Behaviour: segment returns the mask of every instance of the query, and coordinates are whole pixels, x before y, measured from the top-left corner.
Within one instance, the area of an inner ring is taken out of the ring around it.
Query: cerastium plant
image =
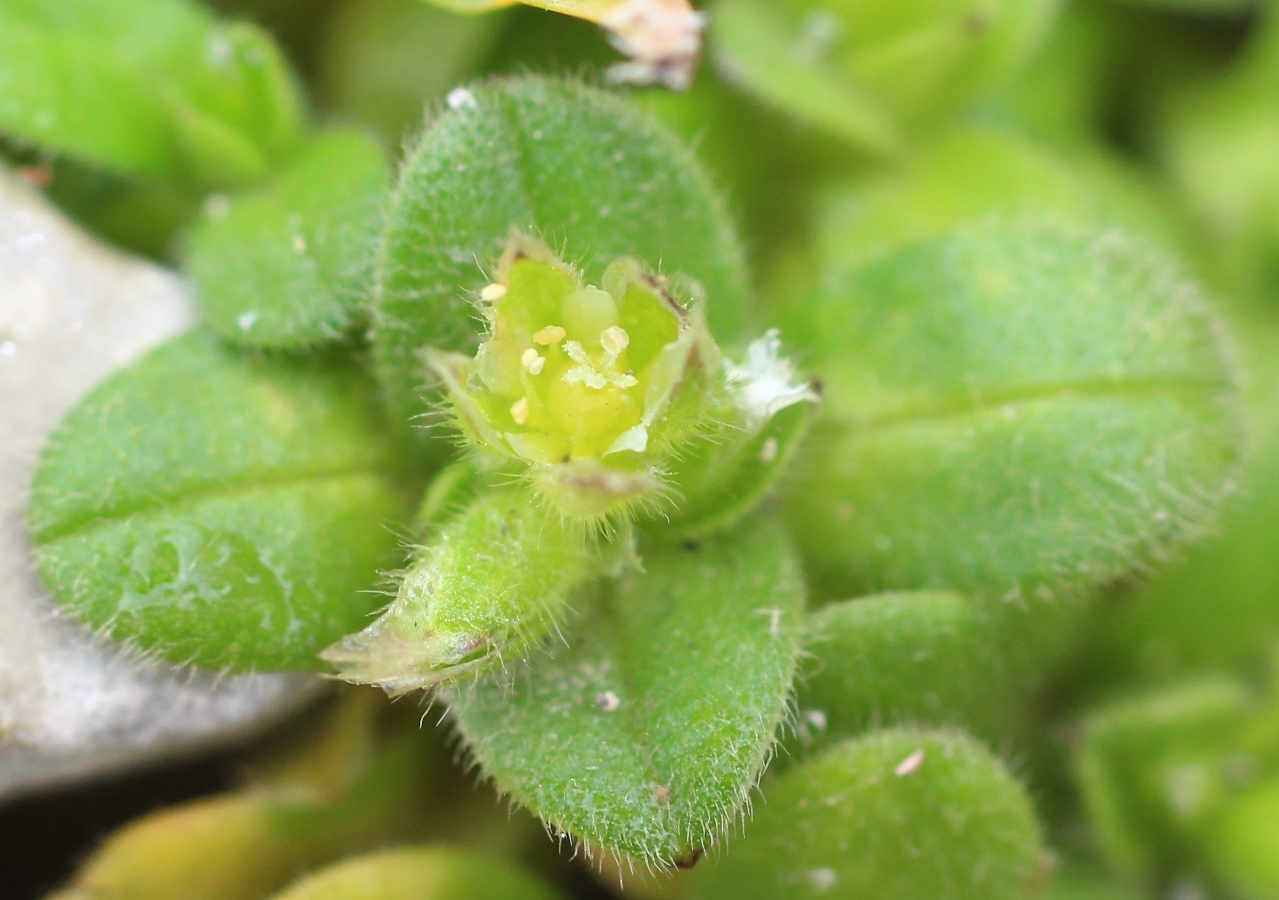
[[[312,670],[398,695],[427,690],[483,776],[562,838],[644,872],[699,865],[670,889],[695,897],[1018,898],[1048,882],[1049,856],[1028,794],[996,753],[1022,732],[1019,712],[1099,587],[1151,566],[1200,529],[1228,485],[1237,455],[1236,378],[1219,323],[1172,255],[1066,189],[1021,202],[962,197],[947,207],[990,215],[920,215],[903,226],[893,203],[944,151],[854,204],[856,244],[835,264],[796,276],[765,310],[752,301],[748,262],[723,205],[692,153],[627,99],[575,81],[529,75],[480,81],[450,92],[389,179],[384,153],[362,133],[308,127],[274,52],[248,56],[240,95],[208,94],[164,73],[188,40],[223,41],[235,60],[260,38],[213,23],[174,1],[172,34],[104,63],[147,112],[134,130],[68,131],[0,104],[4,130],[195,198],[211,187],[183,247],[204,324],[112,375],[65,418],[42,453],[30,499],[30,532],[46,587],[78,621],[151,657],[230,672]],[[1043,27],[1042,4],[1004,4],[985,38],[1003,49],[929,101],[862,71],[863,57],[822,68],[806,114],[880,153],[1012,65]],[[366,719],[327,739],[374,774],[307,803],[287,841],[273,827],[280,798],[206,811],[221,830],[245,827],[303,867],[346,853],[332,838],[334,815],[361,821],[360,835],[396,834],[417,769],[342,744],[373,732]],[[374,855],[319,876],[296,897],[337,897],[366,875],[399,885],[436,877],[479,896],[545,896],[527,877],[439,850]],[[727,1],[721,51],[777,103],[804,86],[770,79],[776,49],[750,36],[784,13]],[[34,48],[70,39],[44,6],[4,1],[0,10]],[[86,870],[86,883],[140,870],[124,838]],[[845,79],[867,78],[879,93],[860,107],[846,96]],[[284,885],[288,872],[256,867],[255,897]],[[397,727],[387,756],[428,736]]]

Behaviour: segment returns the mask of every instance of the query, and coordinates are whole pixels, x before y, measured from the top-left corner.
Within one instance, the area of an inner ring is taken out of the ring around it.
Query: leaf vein
[[[1067,382],[1055,382],[1008,389],[982,394],[976,392],[970,397],[948,397],[935,402],[865,417],[836,413],[832,419],[863,432],[915,425],[931,421],[977,416],[1004,408],[1066,398],[1098,399],[1151,396],[1161,394],[1207,395],[1230,390],[1232,386],[1222,382],[1188,378],[1184,379],[1152,379],[1125,381],[1102,380]]]
[[[212,482],[179,494],[162,494],[146,497],[108,509],[103,509],[80,516],[70,516],[58,523],[44,527],[33,527],[33,544],[40,547],[126,521],[134,517],[174,511],[194,507],[213,500],[232,499],[257,492],[279,491],[331,482],[392,476],[392,469],[361,465],[328,468],[291,473],[281,477],[267,476]]]

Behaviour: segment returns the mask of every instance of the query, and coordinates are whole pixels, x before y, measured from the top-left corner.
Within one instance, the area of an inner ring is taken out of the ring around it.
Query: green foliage
[[[695,861],[703,849],[719,841],[738,816],[764,766],[786,706],[799,647],[799,617],[805,595],[797,563],[776,522],[763,517],[702,543],[641,547],[644,569],[601,584],[600,594],[563,633],[567,645],[533,655],[509,677],[500,672],[450,690],[450,708],[472,754],[497,787],[564,832],[588,844],[656,865]]]
[[[1237,442],[1232,370],[1223,358],[1217,323],[1192,286],[1180,276],[1173,262],[1117,232],[1092,233],[1043,221],[993,222],[913,247],[852,273],[815,302],[810,328],[813,367],[826,384],[822,414],[788,494],[790,518],[809,566],[825,590],[842,593],[928,586],[1034,595],[1105,581],[1158,556],[1193,530],[1213,501],[1234,460]]]
[[[1279,179],[1272,164],[1274,147],[1279,138],[1279,13],[1270,5],[1246,52],[1230,69],[1212,79],[1187,84],[1167,101],[1163,116],[1153,128],[1155,142],[1165,166],[1187,203],[1202,223],[1204,235],[1214,246],[1222,276],[1234,290],[1272,294],[1279,285],[1279,266],[1274,263],[1279,242]]]
[[[1279,839],[1279,806],[1279,694],[1272,683],[1266,697],[1234,679],[1200,676],[1111,704],[1091,715],[1077,761],[1084,798],[1102,846],[1115,866],[1154,884],[1179,878],[1217,887],[1223,896],[1260,899],[1272,896],[1277,885],[1274,850]]]
[[[378,271],[379,292],[374,321],[377,370],[391,409],[400,421],[409,421],[427,409],[421,390],[429,379],[419,351],[424,346],[473,353],[479,336],[471,300],[486,283],[485,268],[495,265],[513,227],[537,234],[565,258],[583,265],[588,283],[599,284],[606,264],[621,255],[631,255],[697,281],[706,295],[712,331],[730,344],[746,337],[750,318],[742,257],[720,202],[688,152],[661,129],[617,98],[572,82],[528,77],[473,85],[452,95],[451,108],[438,117],[408,154],[392,198]]]
[[[1208,851],[1213,858],[1213,868],[1220,873],[1220,879],[1234,895],[1247,900],[1265,900],[1279,894],[1279,778],[1271,777],[1268,781],[1247,790],[1229,807],[1208,840]]]
[[[554,900],[556,895],[537,880],[499,859],[447,848],[425,847],[385,851],[349,860],[307,876],[282,893],[275,895],[274,900],[488,900],[498,897],[508,900]]]
[[[672,497],[640,517],[647,532],[678,539],[696,539],[728,528],[753,511],[770,493],[784,474],[806,435],[812,418],[812,406],[805,402],[790,406],[780,411],[758,429],[743,428],[741,424],[730,421],[719,422],[678,454],[667,473]]]
[[[806,658],[798,682],[799,750],[810,751],[879,727],[900,724],[953,725],[998,743],[1014,728],[1022,705],[1076,629],[1083,610],[1066,604],[1036,604],[1032,606],[985,601],[951,592],[919,591],[876,595],[830,604],[812,613],[807,620]]]
[[[1096,622],[1089,661],[1093,674],[1130,682],[1163,683],[1198,672],[1259,672],[1273,651],[1279,624],[1279,562],[1271,551],[1279,524],[1279,355],[1273,351],[1279,336],[1279,322],[1272,309],[1249,309],[1233,316],[1249,376],[1244,395],[1250,428],[1238,494],[1226,504],[1219,527],[1157,575],[1138,586]]]
[[[1258,0],[1112,0],[1118,3],[1149,6],[1187,12],[1211,14],[1239,14],[1259,5]]]
[[[400,146],[405,138],[422,127],[423,115],[452,88],[478,75],[479,64],[490,50],[509,20],[503,15],[470,16],[451,13],[418,0],[341,0],[327,19],[318,51],[317,94],[321,106],[344,120],[350,119],[376,131],[388,146]]]
[[[380,147],[356,132],[335,132],[311,139],[267,188],[206,204],[205,214],[191,237],[186,265],[207,322],[223,337],[252,346],[289,348],[311,346],[344,336],[371,300],[373,241],[377,233],[386,180],[386,164]]]
[[[50,170],[52,181],[47,191],[50,198],[79,222],[106,240],[127,250],[160,259],[170,256],[174,235],[199,212],[199,197],[183,187],[172,183],[144,180],[67,157],[58,158]]]
[[[1064,153],[1040,144],[1011,128],[968,124],[944,130],[924,144],[901,165],[831,185],[819,202],[814,239],[824,281],[834,284],[868,262],[928,238],[940,238],[956,228],[983,219],[1049,218],[1078,225],[1119,227],[1180,253],[1187,252],[1185,237],[1165,201],[1144,176],[1107,151],[1076,146]]]
[[[1100,134],[1110,76],[1119,62],[1121,32],[1114,25],[1120,8],[1104,4],[1066,2],[1051,33],[1017,78],[1002,85],[988,101],[1000,115],[1016,122],[1020,130],[1058,146],[1077,147],[1083,145],[1104,146]]]
[[[519,660],[529,647],[540,642],[565,618],[570,592],[600,569],[604,558],[593,533],[529,498],[527,491],[517,488],[499,488],[481,492],[474,500],[428,532],[429,544],[400,580],[396,599],[371,626],[328,649],[323,655],[345,681],[381,686],[395,696],[480,670],[498,662]]]
[[[931,0],[819,3],[803,0],[768,3],[757,0],[725,0],[717,5],[717,27],[713,32],[713,49],[729,79],[804,121],[823,127],[861,149],[878,155],[900,149],[907,134],[970,101],[977,93],[1004,78],[1030,55],[1046,32],[1058,6],[1055,0],[998,0],[991,2],[936,3]]]
[[[3,0],[0,13],[0,133],[68,153],[89,162],[126,173],[204,188],[233,187],[259,179],[294,146],[301,128],[301,102],[290,71],[271,39],[251,25],[218,23],[204,8],[184,0],[114,0],[108,4],[89,0]]]
[[[165,345],[101,384],[63,420],[41,457],[32,488],[30,527],[38,567],[53,596],[79,620],[169,660],[231,670],[315,668],[319,649],[361,625],[378,600],[365,592],[376,585],[378,567],[395,566],[399,556],[391,527],[405,519],[412,485],[377,410],[372,385],[348,361],[334,358],[299,360],[242,358],[205,333],[196,332]]]
[[[922,239],[940,237],[964,222],[996,215],[1009,218],[1038,213],[1055,215],[1069,221],[1088,222],[1091,214],[1082,185],[1062,159],[1014,132],[971,126],[945,132],[927,145],[904,166],[870,178],[862,177],[841,189],[835,186],[822,198],[823,208],[818,221],[817,248],[824,264],[823,271],[829,279]]]
[[[956,732],[886,729],[839,745],[793,769],[764,787],[767,798],[721,865],[695,873],[691,895],[699,900],[727,900],[742,897],[823,897],[841,900],[870,897],[904,900],[1024,900],[1044,879],[1041,838],[1031,805],[1022,788],[984,747]]]
[[[1229,766],[1222,752],[1239,733],[1250,710],[1250,697],[1241,685],[1230,679],[1214,678],[1182,683],[1156,694],[1124,700],[1092,714],[1078,758],[1080,782],[1095,831],[1112,863],[1152,881],[1159,875],[1184,872],[1195,865],[1197,853],[1192,833],[1205,824],[1218,809],[1229,780]]]
[[[1141,894],[1135,891],[1129,886],[1097,872],[1074,868],[1067,866],[1060,870],[1055,874],[1051,888],[1046,895],[1046,900],[1140,900]]]
[[[36,563],[53,597],[88,626],[169,661],[233,671],[315,668],[320,652],[339,677],[398,693],[430,688],[483,778],[607,870],[693,865],[692,875],[624,890],[692,898],[1112,898],[1134,889],[1262,900],[1275,892],[1279,705],[1251,687],[1274,653],[1278,332],[1270,318],[1236,304],[1251,377],[1247,404],[1215,314],[1185,272],[1262,304],[1275,286],[1275,23],[1181,18],[1113,3],[1071,3],[1049,37],[1057,0],[718,0],[706,22],[715,65],[683,96],[644,94],[641,106],[589,85],[609,50],[590,25],[540,13],[465,18],[409,0],[219,0],[262,21],[307,20],[284,36],[327,121],[376,132],[392,149],[428,115],[387,190],[387,157],[361,130],[307,131],[294,77],[266,35],[181,0],[0,0],[0,151],[92,228],[160,256],[190,218],[183,262],[207,326],[112,376],[68,415],[41,456],[29,511]],[[123,896],[263,897],[304,876],[280,898],[549,895],[499,858],[531,854],[531,814],[511,825],[441,765],[442,794],[422,793],[417,707],[403,703],[408,729],[344,718],[285,779],[149,818],[91,858],[71,890]],[[672,83],[695,51],[658,25],[681,1],[531,3],[607,24],[613,43]],[[1245,464],[1224,531],[1143,590],[1139,581],[1203,528]],[[730,208],[744,221],[751,265],[779,333],[759,325]],[[22,356],[28,309],[0,317],[0,357]],[[980,740],[1017,761],[1041,803],[1042,828],[1017,780]],[[671,124],[735,194],[725,203],[688,148],[642,111]],[[1051,833],[1068,862],[1054,889],[1040,833]],[[538,858],[537,869],[584,893],[559,862]],[[1242,2],[1147,2],[1211,13]],[[404,845],[307,875],[347,852]],[[584,80],[501,73],[577,67]],[[392,602],[374,619],[380,569]],[[421,844],[426,834],[488,855]],[[506,4],[447,0],[467,12]]]

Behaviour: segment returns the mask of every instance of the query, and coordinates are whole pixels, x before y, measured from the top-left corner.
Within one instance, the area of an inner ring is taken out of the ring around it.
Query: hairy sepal
[[[336,677],[352,683],[377,685],[394,697],[473,674],[501,661],[518,659],[532,646],[555,631],[568,612],[573,589],[606,567],[608,556],[595,533],[536,502],[522,485],[481,490],[463,509],[430,531],[430,543],[400,578],[396,598],[373,624],[326,649],[321,658],[336,668]]]

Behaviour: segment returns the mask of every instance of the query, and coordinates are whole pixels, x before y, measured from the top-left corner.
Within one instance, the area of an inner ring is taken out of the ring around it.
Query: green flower
[[[500,262],[497,280],[483,289],[479,300],[491,330],[475,356],[431,350],[426,359],[446,384],[459,428],[495,465],[512,462],[524,467],[537,492],[568,516],[596,521],[634,502],[661,495],[663,465],[675,448],[705,426],[728,396],[727,369],[697,305],[680,303],[667,279],[652,274],[635,258],[619,257],[604,271],[602,288],[584,284],[579,272],[558,259],[542,242],[518,232],[512,235]]]

